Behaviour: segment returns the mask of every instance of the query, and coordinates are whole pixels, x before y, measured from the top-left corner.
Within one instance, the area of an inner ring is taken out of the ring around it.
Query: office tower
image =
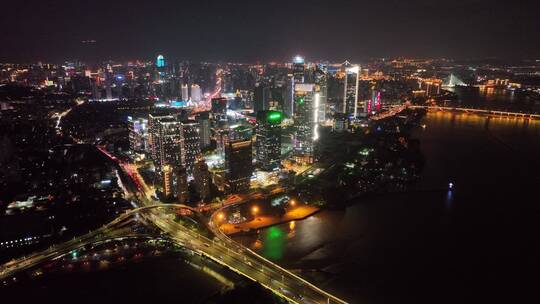
[[[314,73],[315,82],[316,86],[316,92],[320,93],[319,102],[318,121],[320,122],[326,120],[326,108],[327,104],[328,86],[328,74],[326,65],[319,64],[316,69]]]
[[[298,55],[293,58],[293,66],[292,64],[294,82],[297,83],[303,83],[305,79],[305,62],[304,58]]]
[[[194,102],[200,102],[202,99],[202,92],[200,86],[196,84],[192,84],[194,85],[191,85],[191,100]]]
[[[344,96],[342,112],[351,115],[355,118],[358,116],[358,99],[359,81],[359,77],[360,67],[358,66],[345,67],[344,92]]]
[[[141,153],[149,151],[148,136],[148,120],[143,118],[133,119],[132,117],[128,117],[128,125],[129,135],[130,151],[134,153]]]
[[[176,188],[176,194],[177,202],[180,204],[185,204],[188,202],[189,198],[188,177],[186,170],[184,166],[180,167],[175,170]]]
[[[200,198],[203,202],[207,201],[210,197],[210,188],[211,176],[207,165],[203,158],[199,157],[195,164],[194,171],[193,176],[194,174],[194,182],[196,190]]]
[[[194,165],[196,158],[200,155],[201,151],[200,147],[199,124],[194,121],[186,121],[182,123],[183,148],[181,152],[183,161],[182,164],[184,165],[188,175],[192,175]]]
[[[184,102],[185,101],[189,100],[189,89],[187,85],[185,84],[184,83],[181,87],[181,98]]]
[[[156,61],[156,67],[160,68],[164,68],[165,66],[165,60],[163,55],[158,55]]]
[[[293,117],[294,101],[294,79],[293,74],[288,74],[286,78],[286,85],[284,86],[285,90],[284,95],[284,104],[283,108],[284,112],[285,115],[290,118]]]
[[[211,143],[210,141],[211,139],[211,128],[210,117],[209,112],[201,112],[196,115],[196,120],[199,124],[199,133],[200,139],[201,149],[205,149],[209,147]]]
[[[308,164],[313,162],[314,141],[318,140],[318,117],[320,93],[315,93],[315,84],[307,84],[301,83],[295,85],[294,122],[295,134],[293,155],[296,161],[300,163]]]
[[[108,65],[107,63],[107,68],[105,72],[105,79],[106,95],[106,99],[108,100],[112,100],[112,86],[112,68],[109,63]]]
[[[254,112],[257,113],[260,111],[268,110],[269,108],[269,102],[271,97],[271,93],[270,88],[266,83],[262,82],[261,83],[257,83],[254,90]]]
[[[252,144],[251,139],[238,139],[236,140],[231,140],[226,143],[225,150],[226,188],[227,192],[232,193],[237,193],[249,190],[250,186],[250,181],[253,170],[252,163]]]
[[[167,165],[177,168],[183,165],[182,153],[184,144],[182,130],[182,125],[178,119],[172,115],[149,114],[149,128],[151,147],[151,155],[157,172],[161,172],[164,166]]]
[[[255,144],[256,150],[256,160],[261,169],[267,171],[272,171],[280,168],[281,144],[281,127],[282,113],[277,111],[259,111],[257,115],[256,140]]]

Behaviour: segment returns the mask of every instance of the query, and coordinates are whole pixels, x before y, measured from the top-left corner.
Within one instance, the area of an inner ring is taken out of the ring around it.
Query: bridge
[[[131,210],[127,212],[108,224],[94,231],[59,245],[53,246],[46,250],[20,259],[10,261],[0,267],[0,280],[8,278],[19,272],[33,268],[49,260],[57,258],[88,245],[108,239],[124,237],[130,233],[129,225],[136,219],[146,221],[154,225],[170,237],[173,242],[225,266],[235,272],[256,282],[292,303],[345,303],[345,302],[327,293],[294,274],[269,261],[250,250],[231,240],[211,224],[205,223],[195,209],[187,206],[176,204],[154,204]]]
[[[0,280],[4,280],[13,276],[20,272],[39,266],[43,262],[60,257],[85,246],[121,237],[130,236],[134,233],[131,224],[135,223],[145,223],[159,229],[160,233],[168,235],[172,242],[225,266],[235,272],[260,284],[274,293],[291,303],[328,304],[346,304],[346,302],[317,287],[309,282],[237,243],[229,238],[219,230],[212,220],[208,224],[196,209],[183,205],[175,204],[163,204],[153,199],[153,190],[146,183],[132,164],[122,161],[101,147],[95,147],[108,158],[113,161],[135,187],[136,190],[125,190],[127,195],[133,197],[139,203],[139,207],[128,211],[109,223],[100,228],[61,244],[54,245],[45,250],[17,259],[12,260],[0,266]],[[60,129],[60,121],[56,124]]]
[[[452,111],[456,111],[470,113],[476,113],[480,114],[497,116],[502,117],[514,117],[528,119],[540,119],[540,114],[528,113],[513,112],[505,111],[493,110],[481,109],[458,107],[432,106],[411,105],[406,106],[412,109],[425,109],[429,110]]]
[[[214,225],[212,220],[207,224],[197,210],[184,205],[174,204],[162,204],[152,198],[149,188],[138,174],[134,173],[129,165],[109,155],[135,183],[141,195],[137,195],[140,207],[127,212],[108,224],[94,231],[59,245],[53,246],[48,249],[17,260],[13,260],[0,266],[0,280],[8,278],[19,272],[35,267],[48,260],[57,258],[84,246],[131,233],[130,225],[135,221],[148,223],[157,228],[163,233],[169,236],[172,242],[210,259],[245,277],[257,282],[277,295],[292,303],[344,304],[346,302],[326,292],[307,281],[228,238]]]
[[[442,83],[442,87],[452,88],[458,86],[466,86],[467,84],[463,82],[463,81],[453,74],[450,74],[448,77],[444,78]]]

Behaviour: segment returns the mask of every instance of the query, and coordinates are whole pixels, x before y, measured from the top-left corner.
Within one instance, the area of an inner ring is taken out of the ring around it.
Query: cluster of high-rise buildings
[[[329,103],[329,81],[330,73],[326,64],[306,63],[303,57],[295,56],[291,63],[281,66],[262,67],[258,66],[243,67],[245,74],[239,73],[237,69],[223,68],[220,80],[214,83],[222,86],[217,91],[222,92],[206,102],[209,106],[205,111],[186,109],[163,108],[144,119],[130,120],[130,146],[132,151],[146,153],[153,163],[165,197],[175,198],[183,204],[188,200],[188,181],[192,181],[196,192],[204,200],[211,196],[210,186],[214,184],[219,190],[230,193],[244,192],[250,189],[253,180],[259,176],[276,178],[281,171],[282,161],[286,159],[302,166],[313,164],[316,158],[316,144],[319,138],[319,127],[330,119],[343,130],[347,130],[351,121],[381,108],[380,93],[373,87],[371,97],[360,99],[360,92],[361,67],[346,62],[334,73],[343,79],[343,89],[341,98],[334,98],[333,103]],[[180,89],[181,99],[199,100],[203,98],[200,86],[181,84]],[[292,146],[290,150],[282,149],[282,127],[284,123],[292,127]],[[156,61],[157,74],[163,79],[171,76],[165,71],[167,66],[163,57],[159,56]],[[202,153],[210,149],[220,160],[219,165],[208,165]],[[244,93],[250,82],[252,86],[252,94]]]
[[[201,151],[210,143],[210,127],[208,118],[202,112],[195,121],[187,118],[184,112],[167,109],[160,109],[149,114],[148,118],[128,119],[130,147],[133,153],[142,153],[148,155],[153,163],[157,178],[163,190],[163,195],[168,198],[176,197],[180,203],[186,203],[188,199],[188,180],[195,177],[198,182],[197,191],[202,199],[209,197],[210,186],[207,166],[199,163],[204,161],[201,156]]]

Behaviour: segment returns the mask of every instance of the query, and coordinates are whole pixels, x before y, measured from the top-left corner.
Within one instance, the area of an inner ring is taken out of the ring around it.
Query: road
[[[0,280],[4,280],[14,275],[19,272],[32,268],[44,262],[58,257],[89,244],[92,244],[107,239],[126,236],[126,233],[131,233],[131,230],[128,224],[132,221],[132,213],[126,213],[117,218],[113,221],[102,227],[87,234],[58,245],[54,245],[43,251],[18,259],[12,260],[0,266]]]
[[[34,267],[48,260],[61,256],[85,245],[100,241],[105,237],[109,238],[123,234],[135,215],[159,228],[163,232],[169,235],[172,241],[229,268],[234,271],[256,282],[292,303],[328,303],[346,303],[346,302],[330,294],[292,273],[228,238],[214,225],[213,217],[209,223],[197,222],[199,229],[189,228],[176,221],[176,217],[186,212],[195,214],[199,211],[187,206],[171,204],[164,205],[153,199],[151,190],[130,165],[119,160],[102,149],[99,150],[117,163],[135,183],[142,195],[136,196],[141,207],[129,211],[103,227],[88,234],[22,259],[14,260],[5,264],[0,267],[0,279],[5,279],[20,271]],[[201,234],[207,230],[208,237]]]
[[[112,160],[118,163],[121,168],[131,177],[141,193],[139,201],[142,206],[149,208],[155,207],[148,213],[142,215],[147,220],[168,234],[178,244],[201,254],[227,267],[236,272],[257,282],[293,303],[346,303],[346,302],[330,294],[243,246],[233,241],[220,231],[217,225],[216,217],[219,212],[214,212],[207,226],[214,235],[211,239],[205,237],[197,231],[191,230],[176,222],[170,216],[165,206],[172,208],[182,208],[198,212],[194,209],[183,205],[160,205],[153,198],[153,190],[147,186],[143,178],[127,163],[121,161],[104,150],[99,149]],[[250,200],[263,197],[260,193],[255,192],[251,194],[231,197],[222,205],[240,204]],[[282,191],[284,189],[278,188],[271,193]]]

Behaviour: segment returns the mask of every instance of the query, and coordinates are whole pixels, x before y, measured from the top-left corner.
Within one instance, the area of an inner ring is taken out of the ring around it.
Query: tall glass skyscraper
[[[313,163],[314,141],[318,140],[318,126],[320,94],[315,91],[315,84],[309,84],[301,83],[295,85],[294,102],[294,126],[295,130],[294,145],[294,149],[293,154],[296,162],[303,163]]]
[[[259,111],[257,115],[256,140],[255,144],[256,150],[256,159],[257,163],[262,170],[268,171],[272,171],[279,168],[280,164],[281,148],[281,127],[282,113],[277,111]]]
[[[343,113],[351,115],[355,118],[358,116],[358,98],[359,80],[360,66],[351,66],[345,68],[344,90]]]

